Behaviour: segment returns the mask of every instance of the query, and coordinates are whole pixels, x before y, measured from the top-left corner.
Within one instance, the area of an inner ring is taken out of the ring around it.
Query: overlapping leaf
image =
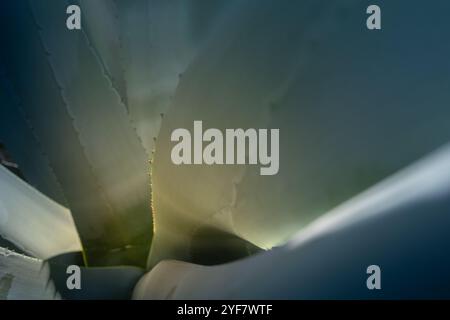
[[[317,1],[259,1],[240,3],[237,15],[234,11],[182,77],[172,106],[165,116],[156,147],[157,152],[152,170],[156,232],[150,262],[152,266],[162,259],[173,258],[192,261],[192,240],[201,228],[209,226],[234,234],[262,248],[269,248],[283,244],[293,234],[324,213],[389,175],[450,140],[449,101],[450,65],[443,62],[450,53],[450,48],[443,40],[450,33],[450,24],[445,14],[450,8],[448,2],[439,1],[436,7],[423,8],[433,23],[410,24],[406,21],[419,21],[424,13],[391,1],[383,6],[396,18],[399,24],[383,26],[390,32],[368,33],[361,19],[366,4],[356,1],[341,2]],[[223,132],[229,128],[280,129],[280,170],[276,176],[260,176],[260,166],[174,165],[171,161],[171,133],[178,128],[193,130],[194,120],[202,120],[204,129],[217,128]]]
[[[22,102],[23,109],[61,185],[79,231],[89,264],[141,264],[147,255],[152,232],[149,199],[148,162],[144,150],[128,120],[125,108],[116,92],[112,88],[83,32],[72,33],[64,27],[66,18],[65,9],[67,4],[63,2],[54,3],[34,2],[19,1],[14,3],[2,4],[2,36],[6,49],[2,53],[3,62],[8,76]]]

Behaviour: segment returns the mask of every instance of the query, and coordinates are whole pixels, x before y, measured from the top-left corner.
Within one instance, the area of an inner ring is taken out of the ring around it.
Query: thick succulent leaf
[[[82,26],[98,58],[102,65],[105,74],[111,82],[114,89],[116,89],[121,98],[123,103],[127,103],[127,91],[121,45],[120,30],[117,20],[118,11],[117,13],[115,2],[110,0],[98,0],[94,1],[86,0],[78,0],[82,14]]]
[[[88,262],[95,265],[114,264],[142,264],[147,254],[152,231],[149,204],[149,189],[147,163],[145,153],[128,121],[125,109],[108,80],[82,32],[72,32],[57,26],[66,24],[65,2],[31,2],[32,9],[25,0],[12,3],[2,3],[2,37],[6,48],[1,53],[7,74],[22,102],[23,108],[38,138],[63,189],[81,237]]]
[[[81,250],[81,244],[73,221],[69,210],[50,199],[20,179],[4,167],[0,165],[0,235],[4,238],[10,241],[28,254],[41,259],[46,259],[63,253]]]
[[[50,300],[61,298],[55,289],[53,282],[49,280],[50,274],[50,270],[47,264],[41,260],[21,255],[0,247],[0,300],[18,300]]]
[[[326,214],[298,233],[285,245],[245,259],[222,265],[209,267],[178,261],[163,261],[142,278],[136,286],[133,297],[137,299],[378,299],[406,299],[429,298],[448,299],[450,278],[448,271],[450,267],[450,257],[448,252],[450,217],[450,146],[385,180]],[[366,290],[367,267],[374,264],[380,266],[382,275],[381,290]]]
[[[33,2],[31,6],[38,25],[42,28],[40,32],[42,40],[49,53],[49,60],[58,83],[62,88],[62,93],[70,114],[73,116],[74,126],[78,130],[80,142],[84,147],[86,155],[90,161],[100,184],[112,208],[122,220],[135,220],[134,225],[148,232],[150,227],[149,188],[148,160],[135,132],[131,126],[124,106],[104,75],[98,60],[89,46],[86,38],[83,32],[72,32],[64,28],[57,28],[59,22],[66,17],[63,13],[65,5],[63,0],[60,5],[49,5],[42,2]]]
[[[390,32],[370,33],[361,24],[361,14],[367,7],[361,1],[333,2],[324,1],[274,1],[240,2],[239,14],[231,14],[223,27],[202,51],[182,77],[172,106],[166,114],[157,142],[152,172],[153,198],[156,230],[150,261],[150,267],[165,258],[191,259],[191,241],[195,233],[206,224],[236,235],[262,248],[269,248],[282,244],[294,233],[325,212],[450,140],[450,114],[448,106],[450,99],[450,64],[442,64],[450,54],[450,46],[442,40],[450,35],[450,23],[446,15],[450,7],[448,1],[438,1],[432,6],[417,12],[414,5],[406,7],[398,2],[384,1],[384,10],[397,17],[395,26],[387,19],[384,25]],[[226,128],[276,128],[280,130],[280,171],[274,176],[260,176],[260,165],[245,166],[215,165],[174,165],[171,160],[171,133],[178,128],[193,130],[193,120],[203,120],[203,128],[217,128],[224,132]],[[420,21],[424,15],[434,23],[409,24],[405,21]]]

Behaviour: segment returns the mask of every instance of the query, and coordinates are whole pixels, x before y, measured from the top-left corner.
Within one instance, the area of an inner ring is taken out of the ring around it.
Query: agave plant
[[[156,21],[162,25],[148,25],[153,16],[160,17],[181,14],[186,5],[179,1],[169,6],[158,2],[136,1],[131,4],[112,1],[80,1],[84,16],[83,31],[75,32],[58,26],[65,25],[67,2],[31,1],[20,1],[2,4],[2,23],[5,27],[2,37],[6,48],[2,52],[2,100],[2,128],[4,140],[31,185],[61,204],[69,207],[82,242],[85,261],[88,265],[134,265],[144,267],[152,238],[152,222],[149,168],[153,146],[163,114],[170,100],[179,78],[198,45],[186,39],[183,44],[175,40],[187,38],[189,20],[188,16],[171,25],[171,34],[178,38],[161,41],[166,30],[161,29],[167,20]],[[31,162],[29,151],[37,159]],[[166,55],[166,51],[177,51],[172,55]],[[152,64],[146,64],[149,57]]]
[[[247,2],[218,0],[205,2],[133,0],[77,0],[82,10],[82,30],[65,29],[67,1],[16,1],[0,2],[0,139],[20,170],[21,178],[0,166],[0,235],[20,253],[0,249],[0,298],[216,298],[335,297],[365,297],[358,287],[359,279],[349,279],[373,259],[392,267],[396,275],[401,271],[400,259],[410,259],[420,265],[427,257],[448,266],[445,247],[448,242],[448,149],[399,173],[398,172],[450,141],[449,93],[450,67],[446,62],[450,48],[442,39],[448,38],[450,27],[446,14],[450,5],[446,0],[420,12],[396,2],[384,3],[384,10],[399,18],[383,23],[388,32],[369,33],[362,23],[366,4],[360,1],[269,1]],[[261,176],[253,166],[178,166],[170,161],[172,131],[178,128],[190,128],[196,119],[213,128],[276,128],[280,130],[280,171],[276,176]],[[86,284],[82,292],[66,290],[66,265],[81,265]],[[423,233],[424,246],[434,249],[408,250],[408,244],[421,245],[412,238],[424,229],[434,229]],[[388,297],[396,297],[407,288],[399,277]],[[421,21],[424,14],[436,24],[409,24],[405,21]],[[338,279],[332,268],[349,271]],[[417,267],[411,274],[424,276],[423,270]],[[377,236],[384,231],[386,237],[377,243]],[[348,279],[347,291],[340,289]]]

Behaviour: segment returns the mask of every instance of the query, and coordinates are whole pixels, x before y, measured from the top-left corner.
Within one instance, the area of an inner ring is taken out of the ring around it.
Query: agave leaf
[[[2,26],[2,39],[9,45],[2,52],[5,68],[23,104],[23,108],[34,129],[62,186],[79,232],[88,262],[95,265],[114,264],[141,264],[147,254],[152,230],[147,193],[148,186],[145,154],[127,120],[125,109],[104,75],[99,64],[89,46],[83,33],[71,33],[65,28],[59,28],[59,23],[65,25],[65,3],[33,2],[33,12],[25,1],[2,4]],[[40,33],[36,21],[44,25]]]
[[[62,88],[62,94],[79,134],[80,141],[91,164],[100,186],[112,210],[116,215],[116,221],[120,221],[124,238],[119,250],[124,250],[128,247],[139,246],[141,258],[146,255],[151,237],[151,215],[149,203],[149,188],[148,159],[129,121],[123,104],[108,80],[104,75],[100,63],[89,44],[84,32],[72,32],[64,28],[58,28],[58,24],[61,20],[61,14],[68,3],[48,6],[43,3],[32,2],[31,6],[37,23],[42,27],[40,33],[42,41],[49,52],[49,60],[57,81]]]
[[[104,72],[111,82],[114,89],[116,89],[122,100],[126,106],[127,100],[127,90],[124,72],[124,68],[121,45],[120,32],[119,26],[117,22],[117,13],[114,1],[106,1],[102,0],[96,1],[82,0],[78,0],[82,13],[82,20],[83,28],[99,60],[102,64]]]
[[[47,264],[41,260],[16,253],[0,247],[0,300],[8,299],[9,300],[48,300],[59,299],[60,297],[55,288],[53,283],[50,279],[50,270]]]
[[[450,298],[449,280],[450,259],[448,252],[450,217],[450,146],[449,146],[392,176],[326,214],[298,233],[284,245],[249,258],[222,265],[208,267],[179,261],[162,261],[138,282],[133,295],[135,299],[428,299],[446,299]],[[366,286],[368,266],[373,264],[381,266],[381,290],[368,290]]]
[[[152,13],[159,17],[168,13],[153,2],[142,0],[131,2],[115,1],[117,22],[121,43],[125,79],[127,86],[127,105],[130,117],[149,155],[154,151],[154,142],[159,132],[162,116],[169,104],[177,83],[179,73],[183,71],[186,65],[174,67],[175,63],[183,63],[174,56],[172,48],[168,47],[167,43],[172,43],[174,34],[158,21],[153,20]],[[184,54],[186,50],[186,42],[178,43],[180,55]],[[158,39],[163,41],[156,41],[151,37],[164,33],[166,37]],[[150,26],[156,25],[157,30],[152,33]],[[177,2],[172,3],[176,9]],[[175,25],[182,23],[177,21]]]
[[[191,260],[193,234],[205,224],[236,235],[262,248],[269,248],[283,244],[290,236],[327,211],[450,140],[449,100],[450,65],[443,62],[450,53],[450,47],[442,40],[450,35],[450,24],[445,14],[450,8],[449,2],[440,1],[437,7],[425,8],[426,14],[434,23],[411,25],[405,22],[420,19],[423,13],[410,7],[405,11],[402,5],[392,2],[384,3],[385,9],[400,19],[399,26],[391,27],[388,32],[368,35],[367,29],[361,26],[361,12],[365,12],[364,2],[352,1],[342,3],[323,1],[284,2],[259,1],[242,3],[238,15],[233,11],[212,40],[203,49],[182,77],[172,106],[166,114],[157,142],[155,158],[152,167],[152,188],[156,230],[150,261],[151,266],[163,259],[172,258]],[[171,134],[176,127],[192,130],[194,120],[203,120],[203,128],[217,128],[223,132],[228,128],[280,128],[280,170],[275,176],[260,176],[260,166],[174,165],[171,161]],[[435,22],[442,27],[435,30]]]
[[[9,13],[2,15],[2,39],[7,45],[7,50],[2,50],[2,59],[13,85],[22,101],[23,109],[34,129],[64,190],[68,202],[74,216],[82,240],[101,238],[103,226],[100,217],[106,217],[112,213],[102,197],[89,163],[86,158],[71,118],[66,108],[43,47],[40,41],[36,26],[33,22],[30,9],[24,0],[12,3],[2,3],[2,13]]]
[[[120,94],[139,137],[148,154],[152,153],[154,146],[154,140],[157,136],[161,121],[161,116],[165,111],[178,82],[178,76],[183,71],[191,57],[187,58],[185,53],[188,43],[187,37],[183,37],[186,33],[185,20],[171,19],[170,25],[162,16],[180,14],[181,5],[179,1],[168,5],[154,3],[144,0],[130,2],[101,0],[97,1],[89,1],[79,0],[86,23],[86,34],[90,42],[97,53],[113,86]],[[156,26],[154,31],[149,26],[154,24]],[[154,22],[152,14],[159,18]],[[175,42],[177,46],[176,50],[172,47]],[[181,52],[178,56],[172,52]],[[171,27],[173,23],[178,29]],[[185,59],[180,61],[181,56]],[[167,25],[172,28],[167,29]]]
[[[45,259],[67,252],[76,251],[80,251],[81,247],[78,235],[69,210],[53,201],[20,179],[4,167],[0,165],[0,235],[13,243],[26,252],[38,258]]]

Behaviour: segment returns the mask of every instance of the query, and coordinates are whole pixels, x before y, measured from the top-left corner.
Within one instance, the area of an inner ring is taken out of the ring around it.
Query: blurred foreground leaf
[[[0,235],[14,244],[27,253],[41,259],[46,259],[63,253],[81,250],[81,244],[71,215],[69,210],[50,199],[20,179],[4,167],[0,165]]]

